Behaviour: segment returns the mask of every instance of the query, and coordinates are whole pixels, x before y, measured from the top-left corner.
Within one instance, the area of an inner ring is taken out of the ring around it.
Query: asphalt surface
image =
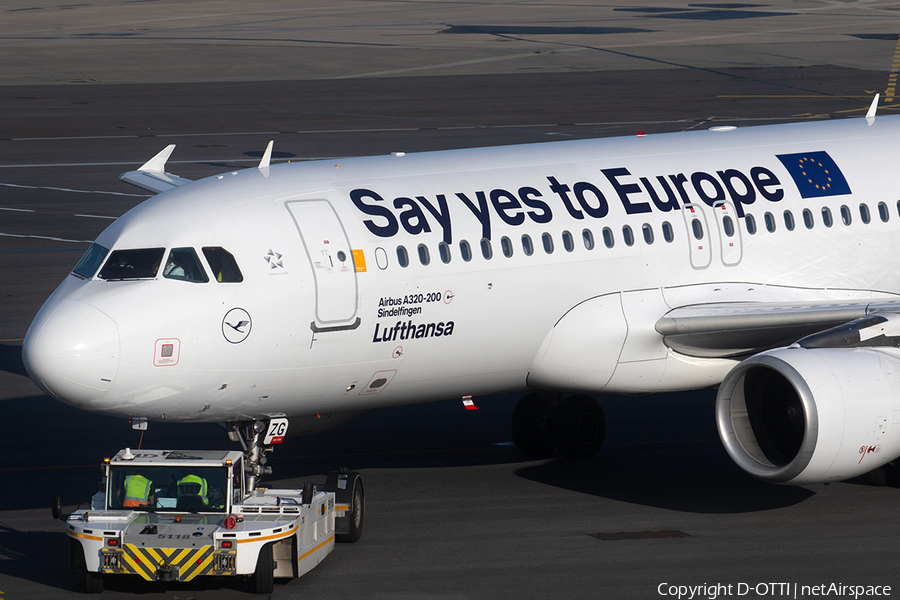
[[[101,230],[147,195],[117,180],[171,142],[178,144],[168,170],[192,179],[255,165],[270,138],[275,140],[275,162],[683,130],[727,124],[738,126],[863,115],[875,91],[883,94],[880,115],[894,111],[900,19],[896,2],[654,3],[638,7],[555,2],[202,2],[196,3],[103,1],[53,6],[14,0],[0,9],[0,320],[0,598],[72,598],[64,525],[50,518],[49,495],[60,494],[69,511],[96,491],[99,462],[123,446],[232,448],[217,425],[151,424],[143,439],[124,422],[84,413],[43,396],[24,374],[20,343],[35,312]],[[897,505],[900,489],[849,483],[784,488],[754,481],[731,463],[717,439],[713,415],[714,391],[602,400],[608,419],[607,444],[598,456],[587,461],[528,460],[513,448],[508,427],[516,396],[477,398],[478,411],[465,411],[458,400],[374,411],[329,432],[287,441],[273,456],[273,487],[297,486],[343,464],[362,471],[367,491],[367,518],[361,542],[341,546],[321,565],[299,580],[277,583],[273,598],[662,598],[677,594],[677,586],[721,585],[717,597],[815,597],[804,585],[892,586],[890,597],[900,593]],[[109,583],[106,598],[245,598],[251,596],[244,581],[201,581],[180,587],[123,579]],[[707,586],[694,597],[711,597]]]

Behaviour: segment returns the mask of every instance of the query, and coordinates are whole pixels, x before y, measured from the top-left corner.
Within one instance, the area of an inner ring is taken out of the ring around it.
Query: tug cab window
[[[109,250],[97,244],[92,244],[91,246],[83,256],[73,270],[73,273],[88,280],[94,276],[108,254]]]
[[[110,509],[127,509],[151,512],[199,512],[226,513],[229,477],[226,467],[183,467],[179,465],[147,466],[115,466],[110,469],[108,503]]]
[[[107,280],[119,280],[149,278],[154,278],[158,272],[165,250],[164,248],[155,248],[151,249],[140,249],[116,250],[112,252],[104,266],[99,273],[99,278]]]
[[[173,248],[170,252],[163,270],[163,275],[165,278],[200,283],[207,283],[209,279],[198,258],[196,253],[193,248]]]
[[[232,254],[223,248],[219,247],[203,247],[202,251],[207,260],[216,281],[222,283],[239,283],[243,281],[243,276]]]

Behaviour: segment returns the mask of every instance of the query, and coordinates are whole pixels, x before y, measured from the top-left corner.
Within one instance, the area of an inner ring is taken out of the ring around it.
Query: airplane
[[[272,419],[334,416],[333,424],[372,408],[525,391],[512,416],[513,441],[526,455],[588,457],[600,451],[607,428],[602,408],[593,396],[693,390],[717,387],[716,420],[722,443],[739,468],[766,482],[797,485],[842,480],[877,471],[900,456],[900,271],[892,266],[900,247],[900,116],[876,116],[877,95],[865,118],[739,128],[724,125],[701,131],[274,164],[271,142],[258,166],[191,181],[166,172],[170,146],[121,179],[155,194],[105,229],[36,315],[23,343],[23,361],[34,382],[50,396],[88,411],[146,422],[226,422],[232,439],[255,449]]]

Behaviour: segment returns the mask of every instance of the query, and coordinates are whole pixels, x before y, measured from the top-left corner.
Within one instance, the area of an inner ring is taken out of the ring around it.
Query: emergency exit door
[[[351,326],[356,323],[357,311],[357,279],[350,244],[340,219],[330,203],[325,200],[305,200],[286,203],[297,227],[309,259],[314,277],[316,297],[316,324],[325,329]]]
[[[696,269],[704,269],[710,266],[712,257],[710,234],[705,215],[699,204],[685,204],[682,210],[687,231],[687,237],[690,249],[690,259],[692,266]]]

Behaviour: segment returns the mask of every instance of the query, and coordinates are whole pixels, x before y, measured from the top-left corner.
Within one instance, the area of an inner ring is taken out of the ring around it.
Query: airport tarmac
[[[168,170],[192,179],[256,165],[268,140],[275,139],[274,162],[621,135],[652,134],[729,124],[741,126],[863,115],[876,91],[883,94],[882,114],[894,113],[894,88],[900,66],[900,6],[895,2],[770,2],[765,4],[652,2],[642,6],[539,2],[148,2],[110,0],[53,6],[15,0],[0,11],[0,291],[0,491],[0,599],[72,598],[64,526],[50,518],[49,495],[60,494],[69,511],[96,491],[99,461],[124,446],[231,448],[218,425],[151,424],[143,439],[123,421],[86,414],[43,396],[23,372],[20,343],[34,314],[103,227],[148,196],[116,179],[171,143],[178,144]],[[713,417],[714,391],[602,400],[608,419],[607,444],[594,460],[529,460],[512,447],[508,424],[517,396],[475,398],[479,411],[465,411],[458,400],[377,410],[328,432],[287,442],[273,454],[273,487],[299,486],[342,464],[362,471],[367,490],[367,518],[361,542],[338,547],[321,565],[299,580],[277,583],[273,598],[668,598],[671,585],[730,585],[719,597],[804,597],[802,585],[891,586],[890,598],[900,594],[897,505],[900,488],[863,486],[859,481],[785,488],[756,482],[731,463],[717,438]],[[105,595],[114,598],[244,598],[251,595],[239,581],[202,581],[179,587],[125,579],[110,582]]]

